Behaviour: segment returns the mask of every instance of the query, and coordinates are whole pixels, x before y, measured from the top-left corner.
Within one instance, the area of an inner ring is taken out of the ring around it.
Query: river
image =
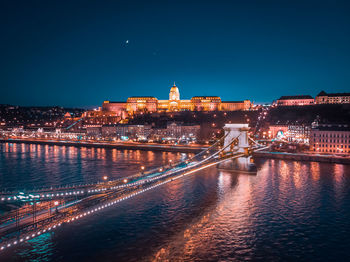
[[[210,168],[174,181],[125,201],[96,214],[63,226],[51,233],[47,233],[26,243],[0,253],[0,261],[248,261],[347,261],[350,245],[350,166],[336,164],[260,159],[257,163],[258,171],[257,175],[237,174]],[[139,171],[142,164],[149,168],[167,163],[170,159],[177,160],[187,156],[180,153],[122,150],[110,149],[16,144],[0,143],[0,187],[10,189],[37,188],[35,187],[100,181],[104,175],[112,179],[129,175]]]

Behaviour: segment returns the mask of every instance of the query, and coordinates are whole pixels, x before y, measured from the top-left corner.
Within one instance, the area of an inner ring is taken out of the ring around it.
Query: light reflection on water
[[[27,244],[8,251],[3,258],[7,261],[165,261],[238,261],[242,260],[265,261],[330,261],[340,261],[347,257],[350,246],[348,239],[350,231],[350,167],[345,165],[271,160],[257,161],[259,171],[257,175],[236,174],[211,168],[181,180],[174,181],[155,190],[136,197],[105,211],[72,224],[64,226],[53,234],[47,234]],[[167,162],[169,158],[180,159],[181,154],[115,150],[62,147],[25,146],[9,147],[5,144],[1,146],[0,182],[5,181],[9,187],[13,182],[54,184],[64,181],[81,181],[96,179],[106,172],[116,177],[125,175],[138,169],[143,161],[155,166]],[[15,180],[8,178],[21,168],[34,166],[36,172],[20,172]]]
[[[0,145],[0,185],[1,189],[7,188],[11,189],[15,187],[20,189],[29,188],[77,183],[83,183],[101,181],[102,177],[106,175],[111,179],[122,177],[139,172],[141,165],[150,168],[166,164],[169,159],[174,161],[183,157],[180,153],[142,151],[122,150],[99,148],[82,148],[59,146],[14,144],[6,143]]]

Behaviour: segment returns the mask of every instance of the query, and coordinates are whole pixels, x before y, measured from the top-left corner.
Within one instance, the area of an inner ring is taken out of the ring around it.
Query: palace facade
[[[326,93],[325,91],[321,91],[316,97],[315,100],[317,104],[346,104],[350,103],[350,93]]]
[[[222,101],[220,97],[216,96],[197,96],[193,97],[189,100],[180,100],[180,93],[178,88],[175,84],[170,88],[169,100],[159,100],[155,97],[151,96],[129,97],[126,102],[118,102],[104,101],[102,105],[102,111],[116,112],[118,115],[122,116],[123,112],[131,115],[139,113],[151,112],[169,112],[192,111],[226,111],[249,110],[252,108],[252,104],[250,100],[238,101]]]
[[[312,96],[308,95],[299,95],[295,96],[281,96],[277,101],[277,106],[296,106],[313,105],[314,103],[314,99]]]

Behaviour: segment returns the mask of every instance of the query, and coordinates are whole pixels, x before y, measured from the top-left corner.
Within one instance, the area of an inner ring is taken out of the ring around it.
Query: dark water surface
[[[84,218],[68,225],[64,225],[53,233],[43,235],[24,244],[0,253],[0,261],[244,261],[350,261],[350,166],[334,164],[272,160],[262,160],[257,162],[259,170],[257,175],[234,174],[211,168],[172,182],[137,196],[89,217]],[[0,188],[22,188],[98,181],[105,175],[114,178],[126,176],[138,171],[141,165],[157,166],[168,161],[183,158],[184,154],[124,150],[12,144],[0,144]]]

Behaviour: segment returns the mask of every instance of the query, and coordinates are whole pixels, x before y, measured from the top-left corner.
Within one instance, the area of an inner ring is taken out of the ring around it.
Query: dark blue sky
[[[3,0],[0,4],[0,88],[0,103],[28,105],[92,106],[101,104],[103,100],[126,100],[128,96],[148,95],[167,100],[170,86],[176,81],[183,99],[198,95],[218,95],[224,100],[236,100],[249,99],[259,102],[269,102],[282,95],[309,94],[314,96],[322,89],[328,92],[350,92],[350,1],[289,1],[285,0],[273,1],[137,1],[27,1]]]

